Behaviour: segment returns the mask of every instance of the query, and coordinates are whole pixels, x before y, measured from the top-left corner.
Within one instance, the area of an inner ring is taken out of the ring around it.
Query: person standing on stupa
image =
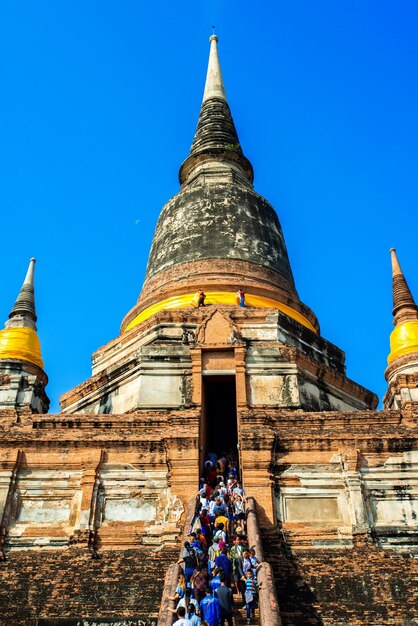
[[[245,307],[245,292],[240,288],[237,293],[237,297],[238,301],[240,307]]]
[[[201,289],[197,291],[198,301],[198,308],[202,306],[205,306],[205,303],[206,295],[202,289]]]

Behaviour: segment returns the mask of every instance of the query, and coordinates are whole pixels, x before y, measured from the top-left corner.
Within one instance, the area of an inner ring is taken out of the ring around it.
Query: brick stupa
[[[123,320],[120,335],[94,353],[92,377],[62,396],[60,414],[48,414],[47,380],[36,337],[32,263],[28,277],[0,340],[0,581],[0,623],[16,626],[75,626],[79,624],[118,624],[166,626],[172,622],[168,597],[177,583],[177,560],[183,535],[189,530],[200,473],[206,453],[231,449],[238,451],[240,473],[247,497],[247,526],[250,540],[263,562],[260,575],[264,585],[256,621],[263,626],[412,624],[417,615],[418,471],[418,375],[417,308],[393,252],[395,327],[387,372],[388,386],[384,410],[376,410],[377,396],[347,377],[344,352],[321,336],[317,317],[298,297],[279,220],[272,206],[253,189],[253,166],[243,153],[226,98],[217,50],[218,38],[213,34],[203,103],[190,153],[180,168],[180,190],[163,208],[154,235],[144,285],[137,302]],[[206,293],[205,306],[198,306],[197,291]],[[245,306],[239,306],[238,290],[245,291]]]

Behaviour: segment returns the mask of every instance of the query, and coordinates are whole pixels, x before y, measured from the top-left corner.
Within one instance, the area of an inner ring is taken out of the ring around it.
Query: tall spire
[[[400,266],[395,249],[391,247],[390,251],[391,255],[392,271],[393,301],[393,307],[394,325],[396,326],[399,322],[404,321],[418,319],[418,309]]]
[[[34,273],[35,259],[31,258],[29,264],[28,270],[20,292],[5,324],[5,328],[0,331],[0,409],[14,408],[18,411],[23,410],[33,413],[47,413],[50,402],[45,390],[48,380],[44,367],[36,324],[37,317],[35,309],[34,288]]]
[[[395,249],[391,248],[392,275],[393,293],[393,314],[394,318],[393,322],[395,327],[390,336],[390,353],[388,357],[388,363],[391,364],[394,360],[399,358],[418,354],[418,309],[400,266]]]
[[[31,257],[25,279],[15,303],[8,317],[11,319],[17,316],[28,316],[33,322],[37,321],[35,306],[34,291],[34,268],[36,260]]]
[[[0,368],[3,361],[9,359],[28,362],[32,363],[43,369],[44,365],[42,360],[40,344],[37,332],[36,322],[37,318],[35,309],[34,288],[34,266],[36,261],[33,257],[30,261],[28,269],[21,289],[14,305],[5,324],[5,329],[0,332]]]
[[[203,102],[211,98],[219,98],[226,101],[226,96],[219,59],[217,46],[218,38],[214,33],[209,40],[211,45],[210,48],[209,60],[205,86],[203,98]]]
[[[238,136],[227,101],[218,54],[218,37],[213,34],[210,38],[210,49],[208,67],[203,98],[196,131],[189,156],[180,167],[179,178],[181,184],[188,182],[197,166],[213,161],[214,156],[220,163],[232,165],[252,184],[254,178],[252,165],[244,155],[239,140]]]

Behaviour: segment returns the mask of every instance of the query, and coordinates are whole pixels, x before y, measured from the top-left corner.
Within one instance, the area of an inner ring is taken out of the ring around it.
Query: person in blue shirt
[[[187,618],[193,626],[199,626],[201,625],[201,621],[200,617],[196,614],[195,606],[193,604],[189,604],[189,609],[187,614]]]
[[[257,587],[261,590],[261,586],[258,585],[257,580],[253,575],[252,570],[248,569],[245,575],[242,579],[245,584],[245,596],[247,624],[251,624],[251,616],[255,617],[254,616],[256,605],[257,591]]]
[[[201,601],[200,608],[201,617],[211,626],[221,626],[221,610],[219,602],[216,598],[212,596],[212,592],[210,587],[206,587],[206,594],[205,598]]]
[[[217,588],[219,588],[221,584],[220,576],[221,568],[215,568],[213,572],[213,576],[209,581],[212,592],[215,592]]]
[[[232,575],[232,562],[228,556],[228,552],[227,548],[223,548],[221,553],[215,560],[215,566],[218,568],[222,568],[225,574],[227,586],[229,586],[231,581]]]

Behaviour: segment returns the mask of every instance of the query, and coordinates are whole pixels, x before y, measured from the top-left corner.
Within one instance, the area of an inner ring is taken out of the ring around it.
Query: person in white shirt
[[[220,498],[221,496],[223,501],[223,497],[227,494],[227,489],[224,484],[224,482],[220,482],[218,486],[219,494]]]
[[[228,493],[232,493],[233,489],[236,487],[237,483],[236,479],[230,474],[228,479],[227,482],[227,487]]]
[[[244,503],[241,496],[238,494],[235,495],[233,507],[234,505],[234,520],[236,521],[240,520],[245,519],[245,512]]]
[[[226,542],[226,534],[224,530],[224,524],[220,522],[216,528],[213,538],[217,538],[219,543],[221,541]]]
[[[192,622],[185,617],[186,613],[186,609],[184,607],[180,607],[177,611],[177,616],[180,618],[174,622],[173,626],[193,626]]]
[[[209,505],[208,512],[209,516],[213,516],[214,519],[214,510],[216,506],[216,501],[214,498],[210,500]]]
[[[188,587],[185,592],[185,595],[179,601],[177,605],[177,611],[182,607],[184,607],[187,613],[191,604],[194,605],[196,612],[200,611],[199,610],[199,604],[197,600],[191,597],[192,590]]]
[[[201,508],[204,509],[208,509],[209,503],[209,501],[207,497],[206,498],[206,493],[204,489],[203,488],[200,492],[200,498]]]

